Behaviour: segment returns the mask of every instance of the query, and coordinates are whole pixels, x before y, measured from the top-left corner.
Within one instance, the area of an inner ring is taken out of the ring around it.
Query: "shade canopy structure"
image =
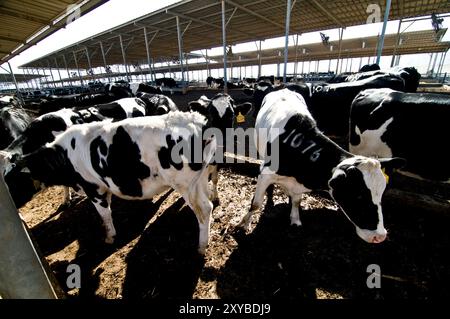
[[[18,73],[14,74],[14,75],[17,82],[27,82],[32,80],[37,79],[42,77],[42,75],[34,74],[16,74]],[[3,73],[1,74],[0,75],[0,83],[14,83],[14,79],[12,75],[8,73]]]
[[[188,52],[222,46],[222,10],[221,1],[213,0],[185,0],[128,22],[24,64],[22,67],[59,68],[66,63],[69,68],[80,68],[85,69],[125,63],[129,65],[145,63],[150,55],[154,61],[167,61],[179,58],[178,30],[181,29],[183,52]],[[285,36],[286,0],[225,0],[226,38],[227,46],[252,41]],[[364,24],[368,18],[367,7],[377,3],[382,11],[385,6],[385,1],[364,0],[338,0],[332,1],[324,0],[298,1],[293,0],[290,21],[289,35]],[[450,12],[450,0],[393,0],[388,20],[394,20]]]
[[[295,46],[289,46],[288,51],[288,62],[317,61],[335,59],[358,58],[375,57],[378,40],[378,36],[371,36],[365,37],[342,40],[341,51],[339,55],[338,46],[338,41],[330,41],[329,45],[325,45],[321,42],[306,44]],[[391,55],[395,52],[398,55],[447,52],[450,47],[450,42],[446,41],[440,41],[447,31],[447,29],[441,29],[438,33],[433,30],[406,32],[400,34],[398,39],[396,34],[390,34],[386,35],[382,55]],[[231,54],[228,55],[228,67],[241,67],[257,65],[260,61],[262,65],[282,63],[284,47],[266,49],[259,51],[250,51]],[[207,68],[205,62],[197,63],[191,63],[188,67],[189,71],[193,71],[209,69],[219,69],[223,68],[223,55],[214,55],[209,57],[209,62]],[[81,76],[83,80],[90,81],[93,79],[98,79],[110,77],[123,77],[127,75],[125,72],[113,72],[108,74],[102,73]],[[169,66],[160,66],[153,69],[154,73],[168,73],[181,71],[180,65],[171,65]],[[148,74],[151,70],[144,68],[138,71],[129,72],[128,75],[138,76],[144,74]],[[48,84],[61,82],[61,80],[44,82]],[[71,79],[61,79],[66,82]]]
[[[109,0],[23,0],[19,1],[15,0],[2,0],[0,3],[0,17],[2,25],[0,29],[0,64],[8,61],[25,50],[62,28],[63,28],[75,18],[83,15],[89,12],[108,1]]]

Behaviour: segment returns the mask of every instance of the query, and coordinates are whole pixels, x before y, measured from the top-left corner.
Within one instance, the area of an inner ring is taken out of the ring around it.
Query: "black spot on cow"
[[[165,169],[169,169],[171,165],[172,166],[177,170],[181,170],[183,167],[183,163],[177,159],[174,159],[172,155],[172,151],[175,145],[183,140],[180,136],[176,141],[172,139],[171,135],[167,135],[166,138],[167,147],[161,147],[161,148],[158,152],[158,157],[162,168]],[[177,155],[184,155],[179,153],[178,153]]]
[[[20,153],[27,154],[32,152],[36,150],[47,143],[54,141],[55,138],[52,132],[62,132],[66,130],[67,126],[63,119],[57,116],[53,115],[48,115],[41,119],[31,122],[27,129],[23,133],[20,137],[13,141],[7,150],[13,150]],[[17,149],[21,148],[21,150]]]
[[[137,109],[139,108],[133,107],[132,112],[132,117],[140,117],[146,115],[142,113],[141,110]]]
[[[117,121],[122,120],[127,118],[127,115],[125,111],[119,103],[112,102],[114,103],[104,104],[100,105],[98,108],[99,113],[104,116],[108,118],[112,118]]]
[[[105,177],[108,176],[107,167],[106,163],[104,159],[100,157],[99,153],[105,157],[108,151],[107,146],[101,136],[98,136],[91,142],[90,147],[90,153],[91,163],[94,170],[98,173],[102,180],[102,181],[106,183]]]
[[[142,196],[142,189],[140,181],[150,176],[150,168],[141,162],[141,153],[138,145],[134,142],[126,131],[121,125],[117,129],[112,142],[109,148],[107,160],[107,176],[111,177],[113,182],[118,186],[121,192],[125,195],[140,197]]]
[[[73,138],[71,140],[71,145],[72,149],[75,149],[76,145],[76,140],[77,139]]]

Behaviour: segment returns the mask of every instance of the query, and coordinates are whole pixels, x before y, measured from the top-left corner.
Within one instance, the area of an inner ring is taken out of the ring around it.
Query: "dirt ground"
[[[423,299],[446,298],[450,296],[449,233],[450,216],[405,206],[400,202],[390,202],[384,205],[385,225],[390,235],[384,243],[377,245],[367,244],[357,237],[352,225],[328,198],[322,194],[303,195],[301,218],[304,226],[299,228],[288,225],[290,208],[286,196],[276,189],[273,206],[269,204],[261,214],[255,214],[248,234],[233,233],[230,226],[236,225],[249,207],[257,179],[227,168],[220,171],[219,188],[220,205],[214,209],[210,243],[204,260],[197,255],[198,229],[196,217],[176,192],[168,192],[148,201],[124,201],[114,197],[112,208],[114,221],[118,234],[114,245],[103,244],[104,232],[94,206],[84,197],[75,194],[69,207],[59,209],[63,198],[62,187],[53,187],[39,194],[20,211],[41,251],[48,261],[57,279],[70,298],[114,298],[137,299],[168,298],[248,298],[330,299],[341,298],[368,299],[393,299],[406,298]],[[66,288],[67,264],[79,264],[82,274],[81,290]],[[367,267],[370,263],[381,266],[381,289],[367,289]]]

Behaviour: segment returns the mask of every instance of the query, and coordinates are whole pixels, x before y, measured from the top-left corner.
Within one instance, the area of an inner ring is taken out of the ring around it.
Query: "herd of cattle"
[[[245,228],[249,225],[252,213],[261,208],[264,196],[274,184],[280,185],[292,201],[291,224],[301,225],[299,213],[301,194],[315,190],[323,190],[328,192],[355,227],[357,235],[368,243],[381,243],[388,232],[384,229],[381,201],[389,173],[398,168],[422,178],[450,182],[449,156],[444,142],[449,136],[450,97],[441,94],[416,93],[420,77],[415,68],[400,68],[387,71],[374,70],[334,79],[332,83],[309,84],[301,83],[277,84],[261,81],[247,84],[243,91],[252,97],[252,103],[236,104],[231,95],[219,93],[211,98],[205,96],[189,103],[189,111],[181,112],[170,98],[162,94],[160,88],[141,83],[124,86],[109,85],[106,92],[83,97],[69,96],[51,98],[40,104],[41,115],[33,120],[21,107],[4,104],[0,110],[0,156],[6,164],[2,169],[12,197],[18,207],[29,201],[34,194],[45,186],[60,185],[84,192],[92,202],[102,219],[106,230],[105,242],[112,243],[116,234],[110,208],[112,195],[131,200],[150,198],[170,187],[180,193],[196,215],[199,225],[199,253],[204,254],[208,243],[213,201],[218,199],[217,186],[217,162],[214,155],[224,142],[214,135],[200,145],[203,151],[200,159],[183,154],[183,163],[172,160],[173,151],[182,143],[191,144],[209,128],[216,128],[226,136],[224,130],[235,126],[237,114],[248,115],[252,109],[256,120],[256,145],[263,162],[250,209],[239,225]],[[329,138],[335,136],[348,136],[350,147],[346,151]],[[278,168],[272,170],[269,155],[275,142],[278,146]],[[258,135],[260,129],[269,130],[269,135]],[[70,192],[66,190],[66,200],[70,200]]]

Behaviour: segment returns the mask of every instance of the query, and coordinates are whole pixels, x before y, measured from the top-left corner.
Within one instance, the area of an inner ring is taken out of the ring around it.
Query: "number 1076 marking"
[[[305,139],[304,138],[304,134],[300,133],[295,134],[295,129],[289,133],[289,134],[283,141],[283,143],[287,144],[290,138],[293,137],[289,145],[293,148],[299,148],[303,143]],[[309,158],[311,161],[315,162],[320,157],[320,153],[322,150],[322,148],[319,148],[313,152],[312,153]],[[301,153],[304,154],[310,150],[317,146],[317,144],[313,141],[307,141],[311,143],[306,147],[301,150]]]

